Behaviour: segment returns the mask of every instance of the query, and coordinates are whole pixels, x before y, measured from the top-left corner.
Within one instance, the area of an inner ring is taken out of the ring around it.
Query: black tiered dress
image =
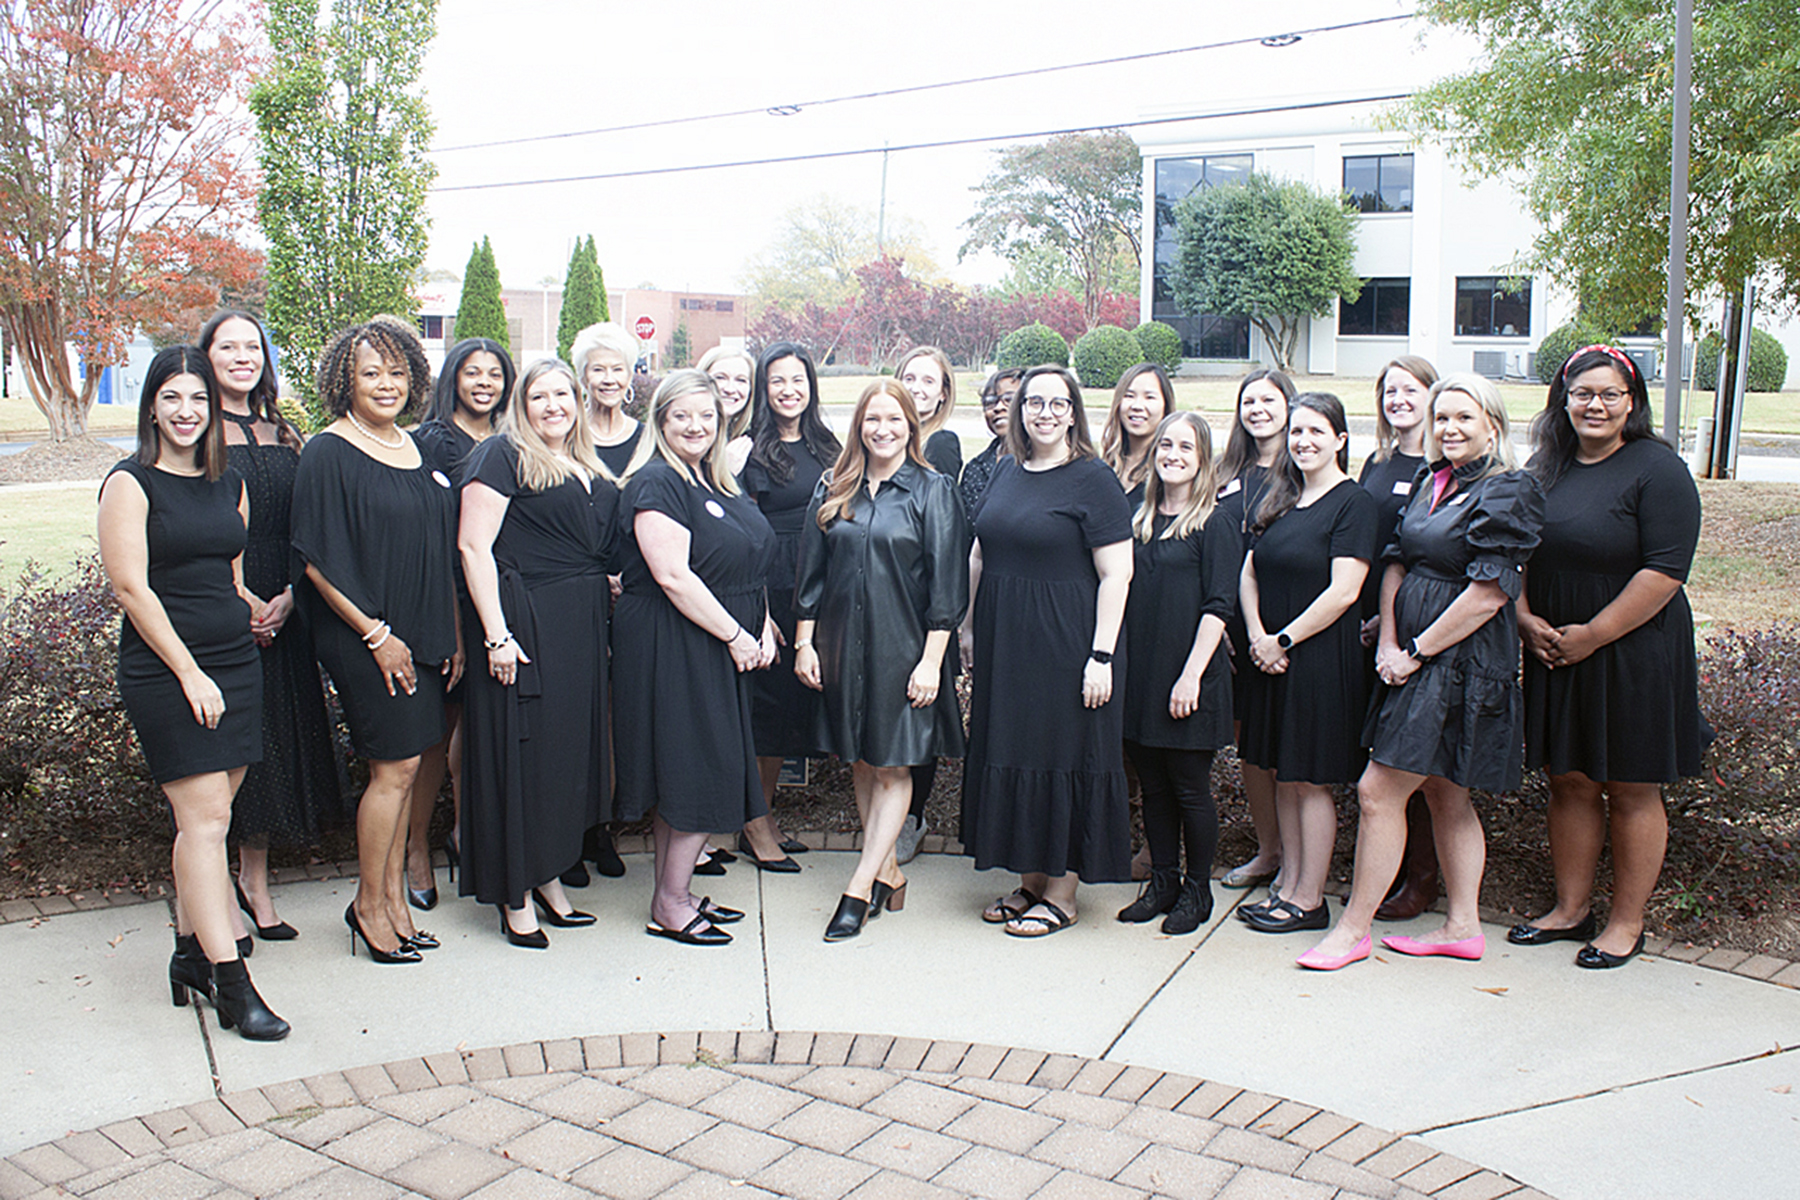
[[[769,611],[781,633],[776,662],[768,669],[754,674],[754,732],[757,755],[783,758],[818,755],[816,732],[818,694],[800,682],[793,669],[793,644],[795,633],[794,594],[802,526],[816,485],[828,465],[816,458],[804,439],[782,442],[795,467],[787,482],[777,482],[766,468],[753,459],[746,466],[741,478],[745,493],[756,503],[774,533],[775,543],[766,578]],[[760,626],[747,629],[760,635]]]
[[[1517,789],[1521,778],[1523,697],[1518,684],[1520,645],[1514,601],[1521,590],[1521,569],[1538,543],[1544,499],[1534,479],[1519,470],[1477,479],[1490,462],[1484,459],[1453,470],[1454,487],[1433,508],[1431,476],[1422,475],[1383,555],[1383,563],[1400,562],[1407,571],[1394,600],[1396,639],[1402,647],[1433,624],[1472,582],[1492,581],[1507,595],[1506,603],[1480,628],[1422,666],[1398,688],[1377,681],[1365,734],[1372,760],[1399,770],[1443,778],[1461,786],[1496,791]]]
[[[412,436],[427,466],[440,472],[457,486],[452,489],[453,510],[451,555],[455,578],[458,619],[466,648],[479,646],[483,640],[480,635],[481,625],[469,598],[460,557],[454,545],[455,532],[460,522],[461,483],[465,481],[464,469],[469,457],[481,443],[452,421],[427,420],[412,430]],[[461,704],[469,676],[466,670],[463,678],[446,691],[446,704]],[[474,663],[477,657],[471,653],[469,660]]]
[[[1282,674],[1265,674],[1245,655],[1239,667],[1244,697],[1241,757],[1252,765],[1274,770],[1280,782],[1321,784],[1354,783],[1366,763],[1361,738],[1368,700],[1358,604],[1352,603],[1335,623],[1287,651],[1288,669]],[[1296,507],[1272,523],[1252,545],[1262,626],[1270,635],[1282,630],[1330,586],[1333,558],[1371,559],[1376,515],[1374,501],[1364,489],[1348,478],[1306,507]]]
[[[128,616],[122,620],[116,676],[121,695],[153,778],[159,785],[195,775],[240,768],[262,758],[262,671],[250,627],[250,607],[237,593],[231,563],[245,547],[246,531],[237,506],[245,484],[235,470],[227,469],[218,480],[177,475],[127,459],[109,471],[134,478],[150,502],[145,531],[149,584],[186,649],[223,694],[225,710],[216,729],[198,723],[177,677],[144,640]]]
[[[523,491],[517,479],[517,449],[509,439],[498,435],[479,446],[466,463],[466,484],[479,482],[510,500],[492,550],[498,573],[500,603],[509,629],[529,662],[521,662],[513,686],[501,685],[488,670],[479,621],[468,633],[475,633],[465,692],[465,756],[461,892],[487,904],[524,908],[526,892],[560,874],[579,858],[584,830],[609,817],[602,800],[609,795],[610,726],[606,670],[609,596],[606,576],[613,548],[619,498],[617,486],[598,476],[586,487],[573,478],[543,492]]]
[[[983,561],[975,598],[971,728],[962,799],[962,840],[979,869],[999,867],[1022,873],[1075,874],[1092,883],[1130,880],[1129,808],[1122,750],[1123,686],[1130,670],[1123,631],[1115,649],[1113,694],[1106,704],[1091,710],[1082,703],[1082,680],[1095,629],[1098,580],[1091,551],[1130,539],[1130,516],[1116,476],[1098,459],[1078,460],[1035,473],[1009,458],[1001,461],[976,513],[975,530]]]
[[[1552,774],[1580,772],[1597,781],[1660,783],[1699,773],[1712,732],[1699,710],[1692,615],[1684,590],[1678,590],[1652,619],[1579,663],[1551,670],[1527,653],[1524,673],[1527,762]],[[1604,460],[1590,464],[1575,463],[1546,494],[1542,542],[1527,569],[1526,589],[1532,612],[1555,626],[1587,622],[1614,600],[1638,570],[1649,569],[1685,582],[1695,550],[1701,521],[1699,495],[1689,471],[1669,447],[1655,438],[1629,442]]]
[[[315,845],[324,831],[342,824],[346,818],[335,751],[311,629],[296,607],[271,644],[259,652],[263,675],[262,760],[250,768],[233,802],[230,839],[282,846]],[[245,585],[256,595],[270,601],[289,586],[290,520],[293,483],[300,453],[290,446],[257,442],[255,417],[223,412],[224,418],[239,426],[248,441],[227,446],[228,462],[243,477],[251,505],[243,566]]]
[[[751,725],[751,673],[738,673],[726,643],[693,623],[676,608],[651,573],[634,537],[635,514],[655,510],[686,528],[690,534],[689,566],[739,624],[754,635],[762,628],[766,610],[764,594],[775,537],[766,519],[747,495],[728,496],[682,478],[668,462],[653,457],[625,487],[620,504],[620,556],[623,590],[613,614],[612,651],[617,820],[634,821],[656,809],[667,824],[680,832],[729,833],[767,812],[757,771]]]

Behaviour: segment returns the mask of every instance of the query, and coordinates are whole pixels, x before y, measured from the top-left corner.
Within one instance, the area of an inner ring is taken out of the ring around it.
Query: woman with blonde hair
[[[962,467],[961,444],[959,436],[947,426],[956,402],[954,370],[946,354],[938,347],[926,345],[913,348],[901,360],[894,376],[908,392],[919,415],[924,439],[922,452],[928,466],[955,481],[959,479]]]
[[[823,936],[831,941],[855,937],[866,920],[903,907],[906,884],[895,860],[895,845],[908,809],[917,764],[963,753],[962,727],[947,650],[968,603],[967,533],[953,478],[930,469],[921,450],[921,424],[907,389],[889,378],[869,385],[858,400],[845,449],[815,492],[802,533],[796,594],[796,673],[805,685],[822,692],[819,746],[854,766],[854,787],[865,838],[857,867]]]
[[[1367,957],[1372,950],[1371,921],[1401,862],[1408,797],[1421,788],[1428,802],[1450,902],[1443,927],[1422,937],[1388,936],[1382,944],[1403,955],[1481,959],[1485,949],[1477,907],[1486,849],[1480,820],[1470,800],[1470,789],[1516,790],[1521,776],[1523,699],[1519,684],[1520,637],[1513,607],[1523,585],[1523,567],[1540,537],[1543,496],[1534,478],[1516,468],[1503,401],[1491,381],[1466,372],[1442,379],[1432,389],[1427,450],[1430,474],[1416,487],[1384,552],[1377,686],[1363,740],[1372,748],[1358,787],[1361,810],[1352,893],[1335,928],[1297,963],[1311,969],[1334,970]]]
[[[607,583],[619,495],[596,454],[573,370],[556,359],[542,359],[522,373],[497,433],[471,453],[462,490],[459,548],[485,647],[485,660],[468,677],[461,891],[501,910],[501,931],[512,945],[540,950],[549,944],[536,918],[558,927],[593,924],[594,917],[573,910],[557,877],[580,857],[583,832],[603,819],[609,790],[607,653],[609,597]]]
[[[1134,506],[1141,500],[1143,488],[1152,471],[1152,459],[1160,422],[1175,409],[1173,384],[1165,369],[1154,363],[1141,363],[1125,371],[1117,383],[1101,439],[1101,458],[1114,471]]]
[[[701,358],[695,368],[710,376],[720,391],[726,423],[728,463],[734,475],[742,471],[751,449],[749,430],[753,413],[750,401],[756,366],[755,358],[747,350],[730,348],[720,345],[708,350]]]

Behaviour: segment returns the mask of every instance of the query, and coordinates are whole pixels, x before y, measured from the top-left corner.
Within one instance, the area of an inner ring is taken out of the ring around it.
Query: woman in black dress
[[[749,432],[753,410],[750,402],[756,365],[755,358],[745,350],[728,348],[717,345],[701,357],[696,367],[711,378],[720,392],[726,421],[726,428],[728,465],[734,475],[740,474],[748,458],[752,443]]]
[[[1075,923],[1078,882],[1118,882],[1130,878],[1129,809],[1122,754],[1122,699],[1113,684],[1127,669],[1120,631],[1132,574],[1131,515],[1116,478],[1094,453],[1077,379],[1065,368],[1042,365],[1026,373],[1007,426],[1011,456],[1002,462],[976,514],[970,569],[972,612],[964,627],[963,653],[972,658],[971,733],[964,778],[961,839],[981,870],[1000,867],[1021,873],[1019,887],[983,910],[983,919],[1021,937],[1046,936]]]
[[[691,895],[694,862],[708,835],[741,828],[766,813],[755,760],[748,672],[769,666],[775,655],[775,631],[766,600],[767,565],[776,540],[768,522],[726,469],[722,403],[708,376],[686,368],[665,376],[652,401],[650,451],[630,473],[621,498],[622,593],[616,606],[612,634],[618,819],[629,821],[654,813],[655,887],[647,933],[691,944],[725,944],[732,939],[720,926],[744,915]]]
[[[1583,968],[1611,968],[1630,960],[1643,946],[1643,910],[1659,876],[1668,835],[1660,785],[1699,772],[1711,732],[1700,712],[1691,612],[1682,586],[1695,553],[1701,517],[1697,488],[1683,462],[1652,430],[1646,386],[1631,359],[1612,346],[1589,346],[1573,354],[1550,387],[1546,409],[1534,420],[1531,468],[1546,492],[1543,540],[1529,568],[1517,615],[1525,642],[1526,749],[1529,765],[1543,767],[1550,779],[1549,841],[1556,875],[1556,904],[1550,912],[1510,930],[1508,941],[1527,946],[1563,939],[1587,941],[1575,960]],[[1596,866],[1610,830],[1614,884],[1608,922],[1599,932],[1590,902]]]
[[[1133,524],[1135,566],[1124,620],[1131,671],[1125,677],[1124,748],[1140,779],[1145,833],[1151,856],[1151,875],[1136,901],[1117,915],[1122,922],[1141,923],[1167,913],[1161,927],[1166,934],[1191,934],[1212,914],[1211,872],[1219,827],[1209,783],[1214,753],[1233,739],[1229,657],[1223,649],[1225,622],[1232,609],[1243,556],[1240,535],[1230,516],[1216,508],[1210,428],[1199,414],[1179,411],[1162,420],[1152,436],[1153,468]],[[1185,844],[1187,864],[1184,877],[1181,856]]]
[[[1523,566],[1538,540],[1544,502],[1535,480],[1515,466],[1503,400],[1491,380],[1461,373],[1438,382],[1431,394],[1430,472],[1423,474],[1385,549],[1377,662],[1379,679],[1365,731],[1371,759],[1359,782],[1360,814],[1352,892],[1337,926],[1297,962],[1304,967],[1331,971],[1367,957],[1372,949],[1370,927],[1405,850],[1408,798],[1422,788],[1429,804],[1447,884],[1448,908],[1443,926],[1422,937],[1390,936],[1382,944],[1401,954],[1479,960],[1486,949],[1477,911],[1486,848],[1479,816],[1470,801],[1469,788],[1508,792],[1520,786],[1522,700],[1518,682],[1519,638],[1512,606],[1521,589]]]
[[[1267,486],[1268,474],[1284,448],[1289,408],[1297,392],[1287,374],[1271,369],[1260,369],[1247,374],[1240,383],[1234,419],[1217,472],[1219,509],[1238,526],[1242,549],[1247,552],[1252,541],[1252,518]],[[1280,887],[1281,843],[1275,808],[1275,781],[1272,773],[1248,762],[1239,752],[1240,769],[1245,799],[1257,840],[1257,853],[1251,860],[1227,871],[1220,881],[1223,888],[1249,888],[1268,881],[1273,891]],[[1240,751],[1246,689],[1256,670],[1248,655],[1244,617],[1236,602],[1227,624],[1228,647],[1232,654],[1234,713],[1239,726]]]
[[[344,913],[354,946],[359,935],[377,963],[411,963],[438,943],[412,925],[405,885],[406,830],[411,792],[422,753],[444,738],[444,692],[460,678],[463,659],[452,567],[455,513],[451,479],[428,465],[398,418],[424,407],[430,382],[430,367],[411,327],[380,317],[337,334],[320,358],[318,392],[322,406],[337,418],[303,452],[294,484],[293,538],[300,609],[313,628],[320,660],[336,686],[356,751],[369,759],[370,779],[356,810],[359,876],[356,898]]]
[[[794,636],[793,594],[800,538],[806,512],[819,478],[841,453],[841,445],[824,421],[813,360],[803,346],[781,341],[766,347],[758,359],[751,430],[753,446],[741,477],[742,489],[762,511],[777,539],[767,576],[768,603],[780,646],[793,646]],[[771,810],[783,759],[815,755],[817,697],[778,657],[777,668],[754,676],[754,734],[765,803]],[[804,844],[783,834],[771,812],[743,830],[740,846],[760,870],[790,873],[801,869],[789,856],[806,851]]]
[[[851,441],[814,494],[802,536],[796,594],[796,673],[806,686],[823,692],[818,739],[823,749],[854,765],[854,786],[865,837],[859,863],[823,936],[832,941],[857,936],[865,919],[903,907],[906,884],[893,853],[908,808],[917,764],[963,753],[962,726],[947,649],[968,605],[968,534],[953,479],[929,468],[921,449],[921,423],[906,388],[890,378],[866,387],[853,414]]]
[[[192,345],[161,350],[150,362],[140,400],[137,452],[111,470],[99,496],[98,533],[103,566],[124,612],[118,654],[118,686],[152,775],[170,801],[176,830],[172,861],[176,890],[176,939],[168,973],[174,1004],[184,1006],[191,990],[213,1000],[221,1025],[254,1040],[278,1040],[290,1027],[262,1003],[241,960],[232,925],[232,888],[226,842],[234,796],[248,765],[262,758],[262,669],[251,627],[265,606],[241,578],[249,504],[242,479],[226,463],[218,392],[207,356]]]
[[[980,399],[983,418],[992,437],[990,443],[964,466],[958,486],[966,513],[972,516],[1001,459],[1007,456],[1006,435],[1010,407],[1024,373],[1023,368],[1006,368],[996,371],[984,384]]]
[[[1118,476],[1135,513],[1143,498],[1144,485],[1152,470],[1152,450],[1160,423],[1174,408],[1173,384],[1166,371],[1156,364],[1142,363],[1127,370],[1118,381],[1101,439],[1101,458]]]
[[[1257,536],[1244,562],[1239,597],[1247,628],[1248,657],[1256,672],[1246,682],[1240,752],[1246,762],[1274,772],[1283,870],[1267,902],[1243,912],[1251,928],[1270,933],[1326,928],[1330,920],[1322,892],[1335,842],[1336,814],[1330,785],[1354,782],[1365,766],[1360,737],[1368,703],[1357,603],[1373,552],[1375,504],[1346,474],[1348,434],[1342,404],[1332,395],[1314,392],[1297,395],[1289,409],[1286,448],[1251,519]]]
[[[471,338],[458,341],[447,353],[434,388],[429,416],[411,432],[425,463],[458,484],[464,479],[464,466],[475,449],[494,434],[514,386],[515,368],[506,349],[491,339]],[[423,753],[413,787],[407,839],[408,902],[422,910],[431,910],[437,901],[428,831],[447,770],[452,786],[453,822],[445,847],[453,878],[459,856],[463,753],[461,721],[466,678],[445,692],[446,738]],[[456,564],[458,618],[466,647],[481,624],[469,598],[460,559]],[[452,495],[460,505],[459,488]]]
[[[571,347],[571,364],[581,377],[588,409],[588,416],[601,460],[613,480],[621,477],[639,448],[644,425],[624,412],[624,406],[632,397],[633,366],[638,349],[636,338],[617,323],[600,323],[580,330]]]
[[[607,581],[619,492],[602,471],[572,369],[556,360],[544,358],[525,371],[495,437],[472,453],[466,469],[458,541],[485,648],[485,663],[466,680],[468,728],[465,738],[466,808],[463,815],[463,893],[501,908],[501,930],[515,946],[542,949],[549,943],[535,916],[557,927],[593,924],[593,916],[574,911],[557,876],[580,857],[583,833],[603,819],[602,801],[610,795],[607,657],[609,593]]]
[[[1375,498],[1378,516],[1375,550],[1378,554],[1390,543],[1401,512],[1411,495],[1414,478],[1423,464],[1430,390],[1438,378],[1434,367],[1420,356],[1404,355],[1388,362],[1376,376],[1376,449],[1364,462],[1357,482]],[[1417,791],[1408,802],[1406,849],[1402,868],[1375,916],[1382,920],[1407,920],[1433,905],[1438,895],[1438,867],[1426,798]],[[1383,571],[1373,568],[1365,582],[1361,603],[1363,645],[1370,650],[1370,668],[1380,625],[1380,594]]]
[[[273,351],[259,322],[247,313],[228,309],[212,316],[202,328],[198,344],[211,363],[221,399],[222,428],[229,464],[243,478],[251,506],[243,570],[247,588],[265,602],[252,626],[263,669],[263,758],[250,767],[233,801],[231,838],[239,846],[238,903],[263,940],[288,940],[299,934],[277,915],[269,889],[268,851],[272,842],[287,846],[311,846],[345,818],[332,737],[311,633],[304,621],[292,620],[295,599],[289,581],[290,511],[293,480],[303,440],[280,412]]]

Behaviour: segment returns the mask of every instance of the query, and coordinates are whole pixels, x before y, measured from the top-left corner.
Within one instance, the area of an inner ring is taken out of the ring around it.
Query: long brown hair
[[[1152,473],[1150,460],[1160,432],[1161,421],[1176,411],[1173,384],[1165,369],[1154,363],[1141,363],[1124,372],[1116,386],[1102,435],[1101,458],[1120,478],[1122,486],[1128,490],[1145,481]],[[1128,464],[1130,445],[1122,424],[1122,404],[1126,392],[1139,377],[1146,374],[1154,375],[1162,396],[1164,412],[1144,457],[1133,467]]]
[[[1398,435],[1389,422],[1385,409],[1384,398],[1386,375],[1397,369],[1409,374],[1430,393],[1438,381],[1438,375],[1433,365],[1422,357],[1408,354],[1396,357],[1388,362],[1377,375],[1375,383],[1376,413],[1375,417],[1377,446],[1371,457],[1376,462],[1387,461],[1398,449]],[[1430,423],[1429,412],[1425,418],[1428,438]]]
[[[1188,500],[1162,535],[1164,539],[1182,539],[1204,525],[1216,506],[1216,482],[1210,426],[1199,413],[1191,411],[1174,411],[1165,416],[1154,432],[1146,460],[1154,457],[1163,438],[1177,425],[1185,424],[1194,429],[1199,466]],[[1145,480],[1145,498],[1133,521],[1133,530],[1137,540],[1147,543],[1153,539],[1155,521],[1163,496],[1164,486],[1160,476],[1153,468]]]
[[[832,469],[826,494],[817,513],[817,521],[821,529],[827,529],[833,520],[852,518],[854,498],[860,494],[866,477],[867,453],[862,436],[862,424],[869,405],[876,396],[886,396],[897,400],[908,425],[906,459],[923,467],[930,467],[922,453],[922,428],[915,404],[906,388],[893,378],[882,378],[868,385],[861,394],[852,415],[846,441]]]
[[[1270,469],[1268,486],[1254,516],[1253,528],[1259,533],[1295,508],[1304,489],[1305,481],[1303,474],[1292,458],[1286,437],[1284,438],[1275,463]],[[1347,420],[1342,403],[1334,394],[1322,392],[1306,392],[1296,396],[1290,404],[1290,418],[1294,410],[1307,409],[1323,417],[1335,434],[1341,436],[1347,434]],[[1348,471],[1348,447],[1347,442],[1336,452],[1335,461],[1340,472]]]
[[[158,392],[171,379],[187,373],[199,378],[206,388],[208,423],[195,448],[195,465],[201,468],[207,481],[219,480],[227,466],[227,453],[223,437],[222,400],[208,355],[195,345],[177,345],[164,348],[154,356],[146,372],[140,395],[137,448],[133,456],[136,462],[153,467],[158,463],[162,447],[160,430],[155,421],[155,405]]]
[[[1233,412],[1233,417],[1225,448],[1221,456],[1217,477],[1226,482],[1237,478],[1258,462],[1258,449],[1254,440],[1242,424],[1241,409],[1244,392],[1251,383],[1266,379],[1281,392],[1290,409],[1296,396],[1296,388],[1289,376],[1279,370],[1264,368],[1250,372],[1240,382]]]

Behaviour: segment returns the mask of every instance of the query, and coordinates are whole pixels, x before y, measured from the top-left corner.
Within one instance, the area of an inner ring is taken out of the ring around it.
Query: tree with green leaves
[[[566,362],[578,332],[586,327],[609,319],[604,280],[598,261],[596,243],[590,234],[585,240],[577,239],[564,285],[558,329],[558,356]]]
[[[836,196],[820,193],[786,209],[775,240],[746,264],[744,286],[758,315],[771,308],[793,315],[811,302],[829,310],[859,294],[857,270],[883,257],[906,260],[909,276],[933,280],[939,271],[925,247],[926,231],[917,221],[889,213],[884,227],[875,213]]]
[[[963,223],[970,234],[959,252],[959,259],[978,249],[990,249],[1010,260],[1028,259],[1033,250],[1049,250],[1061,258],[1080,285],[1088,328],[1098,323],[1103,294],[1125,274],[1135,281],[1141,258],[1141,207],[1142,157],[1134,140],[1121,130],[1062,135],[1037,143],[1000,149],[998,166],[975,190],[981,194],[975,214]],[[1032,272],[1042,275],[1042,263],[1032,263]]]
[[[1183,312],[1245,318],[1262,333],[1281,370],[1291,371],[1304,318],[1327,316],[1338,297],[1354,302],[1363,285],[1352,266],[1355,249],[1355,217],[1342,196],[1319,192],[1303,183],[1254,174],[1243,182],[1197,190],[1176,206],[1178,253],[1169,276],[1175,300]]]
[[[1443,138],[1450,153],[1479,174],[1516,179],[1540,228],[1526,265],[1544,270],[1578,294],[1584,320],[1606,327],[1630,329],[1665,307],[1675,6],[1664,0],[1422,0],[1419,16],[1479,40],[1484,50],[1476,66],[1420,91],[1401,113],[1416,133]],[[1790,310],[1800,305],[1800,108],[1800,27],[1792,0],[1694,0],[1688,270],[1692,291],[1740,296],[1745,279],[1757,279],[1764,295]]]
[[[502,344],[509,344],[508,327],[496,262],[489,239],[485,235],[483,241],[473,248],[465,272],[453,334],[455,340],[477,337],[486,338]]]
[[[667,367],[671,369],[676,369],[690,366],[692,362],[692,350],[691,335],[686,319],[679,320],[670,338]]]
[[[414,291],[428,245],[425,199],[437,171],[426,155],[434,128],[418,81],[425,56],[435,32],[436,0],[335,0],[323,15],[320,0],[266,0],[266,29],[271,50],[270,68],[249,95],[257,125],[263,181],[258,200],[258,218],[268,243],[269,320],[275,339],[301,368],[287,372],[285,379],[310,401],[314,397],[311,366],[334,331],[381,313],[416,316]]]

